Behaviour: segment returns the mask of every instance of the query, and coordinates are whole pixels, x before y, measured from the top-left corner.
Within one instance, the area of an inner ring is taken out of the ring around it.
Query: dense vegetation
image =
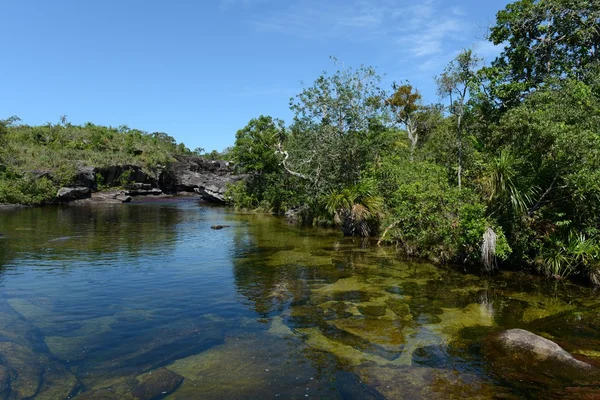
[[[40,126],[32,126],[21,124],[18,118],[14,117],[0,121],[0,203],[41,204],[53,201],[59,187],[68,185],[75,175],[75,170],[81,166],[104,167],[114,165],[132,165],[141,167],[149,171],[172,161],[177,154],[187,154],[191,152],[183,144],[179,144],[168,134],[156,132],[151,134],[124,126],[116,128],[95,125],[90,123],[80,126],[70,124],[63,116],[60,123]]]
[[[578,274],[600,285],[600,3],[583,0],[520,0],[500,11],[488,37],[493,43],[505,45],[502,55],[485,67],[471,50],[462,51],[436,79],[443,104],[424,104],[417,89],[405,82],[385,90],[374,68],[339,68],[334,74],[324,74],[289,102],[295,117],[290,125],[268,116],[259,116],[238,132],[230,157],[249,178],[228,189],[235,207],[281,213],[293,208],[306,223],[335,222],[346,235],[372,236],[378,234],[382,241],[393,244],[406,254],[447,262],[473,263],[491,270],[499,263],[534,269],[557,278]]]

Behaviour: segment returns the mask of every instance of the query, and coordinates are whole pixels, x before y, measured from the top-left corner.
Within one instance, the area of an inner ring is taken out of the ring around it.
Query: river
[[[212,207],[190,199],[161,199],[114,205],[29,208],[0,212],[0,398],[78,398],[259,399],[282,398],[368,399],[399,398],[533,398],[550,389],[503,380],[494,375],[480,353],[481,340],[493,330],[521,327],[557,340],[563,347],[584,357],[598,357],[599,332],[592,331],[582,340],[575,327],[554,333],[552,318],[595,307],[600,301],[592,289],[524,274],[506,272],[493,277],[469,274],[458,269],[399,259],[393,249],[378,247],[369,241],[343,237],[336,230],[296,227],[277,217],[236,213],[226,208]],[[210,229],[215,224],[230,225],[222,230]]]

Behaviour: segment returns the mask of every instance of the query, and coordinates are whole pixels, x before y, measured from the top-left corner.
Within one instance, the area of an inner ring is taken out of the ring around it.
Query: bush
[[[28,205],[49,203],[53,201],[56,195],[58,187],[49,179],[45,177],[39,178],[30,175],[20,176],[4,173],[0,175],[0,203],[17,204],[23,204]]]
[[[404,163],[388,162],[375,172],[381,177],[382,192],[389,191],[393,186],[397,187],[389,194],[388,203],[390,208],[385,223],[388,227],[382,240],[396,244],[404,253],[410,256],[426,257],[439,262],[447,262],[454,261],[470,263],[480,263],[481,248],[484,233],[489,226],[497,233],[496,256],[501,259],[505,259],[511,250],[501,229],[485,216],[485,206],[474,192],[466,187],[460,190],[456,187],[451,187],[448,183],[445,170],[441,166],[425,162]]]

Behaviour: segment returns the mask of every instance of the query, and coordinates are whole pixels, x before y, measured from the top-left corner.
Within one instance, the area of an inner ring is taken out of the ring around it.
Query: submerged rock
[[[382,319],[348,318],[336,320],[331,322],[334,327],[364,340],[374,345],[379,346],[389,351],[395,351],[400,352],[404,343],[404,337],[402,331],[403,325],[401,321],[394,321]]]
[[[9,376],[10,393],[9,398],[20,399],[35,396],[36,399],[50,399],[67,398],[77,384],[77,379],[61,364],[52,360],[45,354],[14,343],[2,342],[0,346],[0,357],[4,374],[3,380],[0,384],[0,390],[8,390],[6,376]]]
[[[139,382],[132,390],[131,393],[134,399],[148,400],[162,397],[176,390],[184,380],[182,376],[168,369],[163,367],[147,373],[137,378]]]
[[[492,334],[485,339],[482,346],[482,351],[484,358],[489,364],[490,368],[495,375],[508,382],[518,382],[519,386],[529,386],[542,389],[547,385],[554,386],[558,384],[575,386],[582,385],[597,385],[600,390],[600,370],[587,363],[578,360],[555,343],[549,340],[522,329],[512,329],[503,332]]]
[[[489,399],[498,398],[498,390],[490,383],[472,374],[458,374],[450,370],[429,368],[410,367],[379,366],[371,364],[367,364],[357,367],[356,372],[364,382],[372,387],[388,399]]]
[[[182,376],[166,368],[161,367],[133,378],[126,378],[112,382],[110,385],[106,386],[101,385],[90,390],[83,392],[74,398],[78,400],[104,400],[115,399],[140,400],[150,400],[162,398],[176,390],[180,386],[184,379]]]
[[[318,398],[326,398],[328,393],[317,393],[314,387],[322,384],[316,376],[316,371],[306,364],[301,356],[302,347],[300,342],[292,338],[284,339],[273,336],[250,335],[245,337],[231,337],[226,339],[225,343],[195,355],[180,359],[166,367],[186,378],[179,388],[166,398],[171,399],[242,399],[273,398],[279,393],[284,394],[285,398],[305,398],[305,393]]]
[[[219,230],[230,227],[229,225],[214,225],[210,227],[212,228],[211,229],[215,230]]]
[[[10,392],[11,388],[10,384],[11,380],[11,376],[10,372],[7,367],[1,366],[0,367],[0,398],[7,398],[7,397]]]

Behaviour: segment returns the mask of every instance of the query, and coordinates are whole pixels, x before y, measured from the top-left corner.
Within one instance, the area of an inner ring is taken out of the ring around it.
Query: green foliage
[[[480,68],[480,59],[470,50],[461,51],[437,79],[439,94],[448,100],[448,107],[422,104],[418,91],[409,84],[395,85],[391,94],[379,89],[380,79],[372,67],[344,68],[331,75],[324,74],[290,101],[295,120],[288,130],[266,119],[259,130],[255,120],[241,133],[233,151],[251,178],[236,187],[234,202],[254,208],[285,198],[279,207],[298,206],[309,221],[328,219],[336,222],[345,234],[363,235],[376,233],[379,221],[384,229],[380,241],[393,243],[406,254],[442,261],[481,264],[483,259],[488,270],[498,261],[526,268],[534,266],[547,275],[562,278],[571,275],[587,276],[594,284],[600,284],[599,244],[600,224],[600,7],[597,2],[581,0],[519,0],[499,12],[489,37],[494,44],[505,44],[503,53],[488,67]]]
[[[276,171],[279,169],[280,159],[276,153],[277,145],[285,139],[285,130],[283,121],[278,120],[268,116],[261,116],[256,119],[252,119],[247,126],[239,130],[236,134],[236,141],[231,156],[237,168],[243,173],[259,175]]]
[[[367,237],[378,230],[380,215],[383,210],[383,199],[376,195],[376,182],[372,179],[366,179],[351,187],[333,191],[324,197],[323,201],[325,210],[332,216],[335,222],[341,225],[341,229],[345,236],[358,236]]]
[[[242,210],[257,210],[259,202],[250,190],[246,181],[240,181],[228,184],[224,197],[227,199],[228,203],[234,205],[237,209]]]
[[[35,204],[42,204],[50,202],[54,199],[58,188],[56,184],[46,177],[37,178],[29,174],[21,175],[11,172],[6,171],[0,174],[0,203],[32,205]]]
[[[556,240],[549,243],[550,247],[545,249],[537,261],[538,269],[549,277],[553,277],[558,279],[562,279],[574,273],[584,274],[596,285],[600,284],[600,245],[598,241],[583,234],[570,230],[564,240]]]
[[[82,125],[73,125],[63,116],[60,123],[35,126],[19,124],[19,119],[15,117],[0,121],[0,170],[2,186],[0,193],[0,203],[38,204],[52,201],[58,188],[72,183],[78,166],[104,167],[114,165],[136,165],[148,170],[164,166],[173,161],[176,155],[191,153],[184,145],[178,143],[170,136],[161,132],[148,133],[123,126],[117,128],[100,126],[89,123]],[[128,176],[121,176],[123,186],[128,183]]]
[[[446,171],[439,166],[428,162],[399,163],[393,160],[383,164],[380,168],[374,171],[379,177],[382,193],[388,193],[388,205],[390,209],[386,222],[391,227],[385,240],[396,244],[408,255],[431,258],[443,262],[455,261],[475,263],[479,261],[481,244],[485,230],[493,224],[486,216],[486,208],[474,192],[468,189],[460,190],[448,183]],[[510,252],[510,248],[501,230],[497,228],[499,238],[496,254],[500,259],[506,259]],[[395,188],[391,193],[389,188]]]
[[[591,64],[596,63],[600,60],[600,7],[596,1],[582,0],[521,0],[510,4],[504,10],[498,11],[496,23],[490,30],[489,40],[496,45],[506,44],[503,53],[483,73],[490,80],[489,89],[493,96],[503,102],[504,106],[513,106],[532,90],[538,88],[554,78],[573,78],[580,79]]]
[[[298,95],[290,101],[290,106],[295,115],[294,120],[284,147],[290,154],[285,166],[304,177],[306,193],[315,200],[332,192],[356,185],[361,179],[361,175],[368,163],[373,161],[388,149],[392,138],[385,124],[389,119],[388,111],[384,108],[386,95],[379,87],[381,79],[373,68],[362,66],[356,70],[349,68],[338,69],[333,75],[324,74],[317,78],[312,86],[306,88]]]
[[[150,168],[168,164],[174,159],[174,155],[190,153],[184,146],[177,145],[174,139],[165,133],[156,132],[151,134],[124,126],[116,128],[100,126],[89,123],[83,125],[61,124],[48,124],[41,126],[17,125],[13,124],[6,127],[5,139],[8,146],[6,164],[23,171],[44,170],[54,170],[66,164],[71,165],[85,164],[98,167],[127,164]]]

